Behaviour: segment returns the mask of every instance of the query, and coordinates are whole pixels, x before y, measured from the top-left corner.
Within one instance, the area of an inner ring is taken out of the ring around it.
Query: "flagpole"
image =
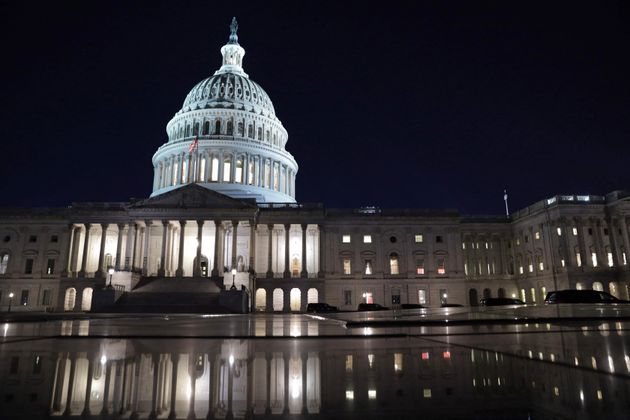
[[[504,188],[504,199],[505,205],[506,217],[509,218],[508,198],[508,197],[506,188],[505,190]]]

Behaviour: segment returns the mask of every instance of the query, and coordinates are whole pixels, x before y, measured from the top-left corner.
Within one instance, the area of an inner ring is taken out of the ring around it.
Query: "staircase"
[[[99,312],[132,313],[231,313],[236,312],[221,304],[221,294],[225,293],[218,284],[222,284],[222,279],[215,280],[210,278],[177,278],[167,277],[161,278],[143,277],[136,285],[132,291],[123,293],[115,303],[99,309]]]

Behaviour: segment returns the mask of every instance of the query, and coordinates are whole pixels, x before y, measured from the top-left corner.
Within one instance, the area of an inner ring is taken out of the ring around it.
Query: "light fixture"
[[[237,271],[234,267],[231,271],[233,278],[232,287],[231,285],[230,290],[236,290],[235,281],[235,276],[237,272]]]

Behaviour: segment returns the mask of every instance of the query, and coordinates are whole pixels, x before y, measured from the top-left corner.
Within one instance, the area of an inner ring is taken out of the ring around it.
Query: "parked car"
[[[630,303],[629,301],[619,299],[606,292],[591,290],[561,290],[559,291],[551,291],[546,295],[545,303],[551,304],[562,303]]]
[[[321,313],[330,312],[334,312],[338,311],[338,308],[336,307],[323,302],[319,302],[321,303],[309,303],[307,306],[307,312]]]
[[[413,304],[407,303],[405,304],[401,304],[400,307],[402,309],[424,309],[425,307],[424,305],[420,304]]]
[[[374,311],[389,310],[389,308],[376,303],[360,303],[357,310],[360,311]]]
[[[526,303],[519,299],[513,298],[484,298],[480,300],[480,306],[495,306],[516,305],[525,305]]]

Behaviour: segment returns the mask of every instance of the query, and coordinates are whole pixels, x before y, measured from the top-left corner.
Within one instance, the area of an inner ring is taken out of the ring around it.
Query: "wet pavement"
[[[515,323],[478,323],[449,325],[436,323],[347,328],[345,322],[376,318],[395,321],[398,314],[370,313],[338,314],[331,316],[253,314],[249,315],[106,316],[93,319],[67,319],[44,322],[16,322],[0,324],[0,418],[233,418],[363,418],[546,419],[629,418],[630,406],[630,323],[601,308],[575,307],[553,321],[536,323],[534,309],[526,310]],[[483,315],[449,307],[449,313],[415,314],[411,317],[436,319],[477,318]],[[501,319],[495,310],[488,312],[488,319]],[[514,318],[514,311],[507,310],[502,319]],[[548,319],[550,315],[539,311],[539,319]],[[522,322],[526,312],[533,322]]]

